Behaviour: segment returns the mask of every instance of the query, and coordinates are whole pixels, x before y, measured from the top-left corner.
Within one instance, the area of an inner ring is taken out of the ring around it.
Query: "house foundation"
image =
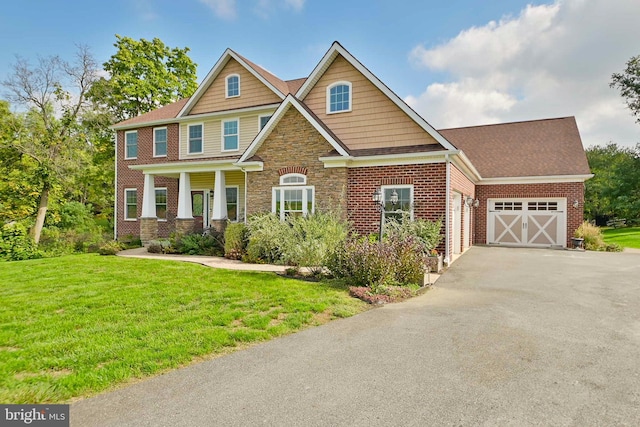
[[[158,238],[158,222],[157,218],[139,218],[140,228],[140,237],[141,241],[144,246],[148,245],[150,241],[154,240]]]

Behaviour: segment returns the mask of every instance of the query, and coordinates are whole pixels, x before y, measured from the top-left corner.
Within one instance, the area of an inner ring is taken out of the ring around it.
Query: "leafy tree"
[[[196,65],[188,56],[189,48],[169,48],[158,37],[150,41],[145,39],[135,40],[125,36],[116,35],[117,40],[114,45],[118,52],[103,64],[104,70],[110,74],[110,78],[101,78],[92,88],[91,97],[98,102],[103,102],[113,114],[115,121],[120,121],[145,113],[193,94],[197,87]]]
[[[79,46],[74,62],[68,62],[57,56],[40,58],[37,65],[33,66],[25,59],[18,57],[11,75],[2,84],[8,91],[9,99],[30,109],[24,116],[24,126],[7,144],[24,156],[28,156],[36,165],[35,176],[41,185],[37,195],[38,207],[35,223],[30,233],[38,244],[49,205],[49,199],[54,186],[69,183],[69,177],[75,176],[74,171],[81,170],[89,158],[87,154],[87,138],[80,125],[80,119],[87,106],[87,91],[98,80],[98,68],[88,48]]]
[[[626,63],[626,69],[621,73],[613,73],[610,87],[619,89],[622,97],[626,99],[627,105],[632,112],[633,115],[636,116],[636,121],[640,124],[640,55],[633,57]]]
[[[594,177],[585,183],[585,212],[588,218],[597,220],[600,224],[609,218],[617,217],[629,220],[640,220],[640,143],[634,148],[620,147],[613,143],[603,146],[594,146],[586,150],[588,161]]]

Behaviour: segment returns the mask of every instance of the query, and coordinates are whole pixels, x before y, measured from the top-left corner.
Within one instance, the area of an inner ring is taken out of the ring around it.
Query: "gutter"
[[[445,219],[445,256],[444,261],[448,266],[450,263],[450,240],[449,233],[451,224],[450,223],[450,202],[451,182],[450,161],[449,154],[445,154],[446,174],[446,198],[445,202],[446,206]]]
[[[115,168],[114,191],[114,227],[113,232],[114,236],[114,240],[117,240],[118,218],[118,144],[117,131],[114,130],[114,138],[115,160]]]

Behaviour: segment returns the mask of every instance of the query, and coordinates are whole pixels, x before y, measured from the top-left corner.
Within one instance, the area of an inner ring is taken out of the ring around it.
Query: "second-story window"
[[[188,125],[188,154],[197,154],[203,152],[203,124],[198,124],[196,125]]]
[[[154,131],[154,157],[163,157],[167,155],[167,128],[155,128]]]
[[[226,77],[226,97],[228,98],[240,96],[240,76],[236,74],[233,74]]]
[[[350,82],[337,82],[327,87],[327,113],[335,113],[351,111],[352,105],[352,86]]]
[[[130,131],[125,133],[125,159],[136,159],[138,151],[138,136],[137,131]]]
[[[222,146],[222,151],[235,151],[239,149],[239,119],[234,119],[232,120],[222,120],[222,133],[223,137]]]

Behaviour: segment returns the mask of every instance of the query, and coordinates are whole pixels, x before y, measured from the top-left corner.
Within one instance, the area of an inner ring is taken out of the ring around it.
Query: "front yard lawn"
[[[606,243],[616,243],[623,247],[634,248],[640,249],[640,227],[626,227],[622,228],[608,228],[603,230],[604,239]]]
[[[251,343],[266,340],[338,317],[347,317],[367,309],[367,304],[348,296],[348,290],[338,285],[308,282],[281,277],[276,274],[219,270],[188,263],[91,255],[78,255],[40,260],[0,263],[0,403],[47,403],[66,402],[113,388],[117,385],[163,372],[200,359],[227,353]]]

